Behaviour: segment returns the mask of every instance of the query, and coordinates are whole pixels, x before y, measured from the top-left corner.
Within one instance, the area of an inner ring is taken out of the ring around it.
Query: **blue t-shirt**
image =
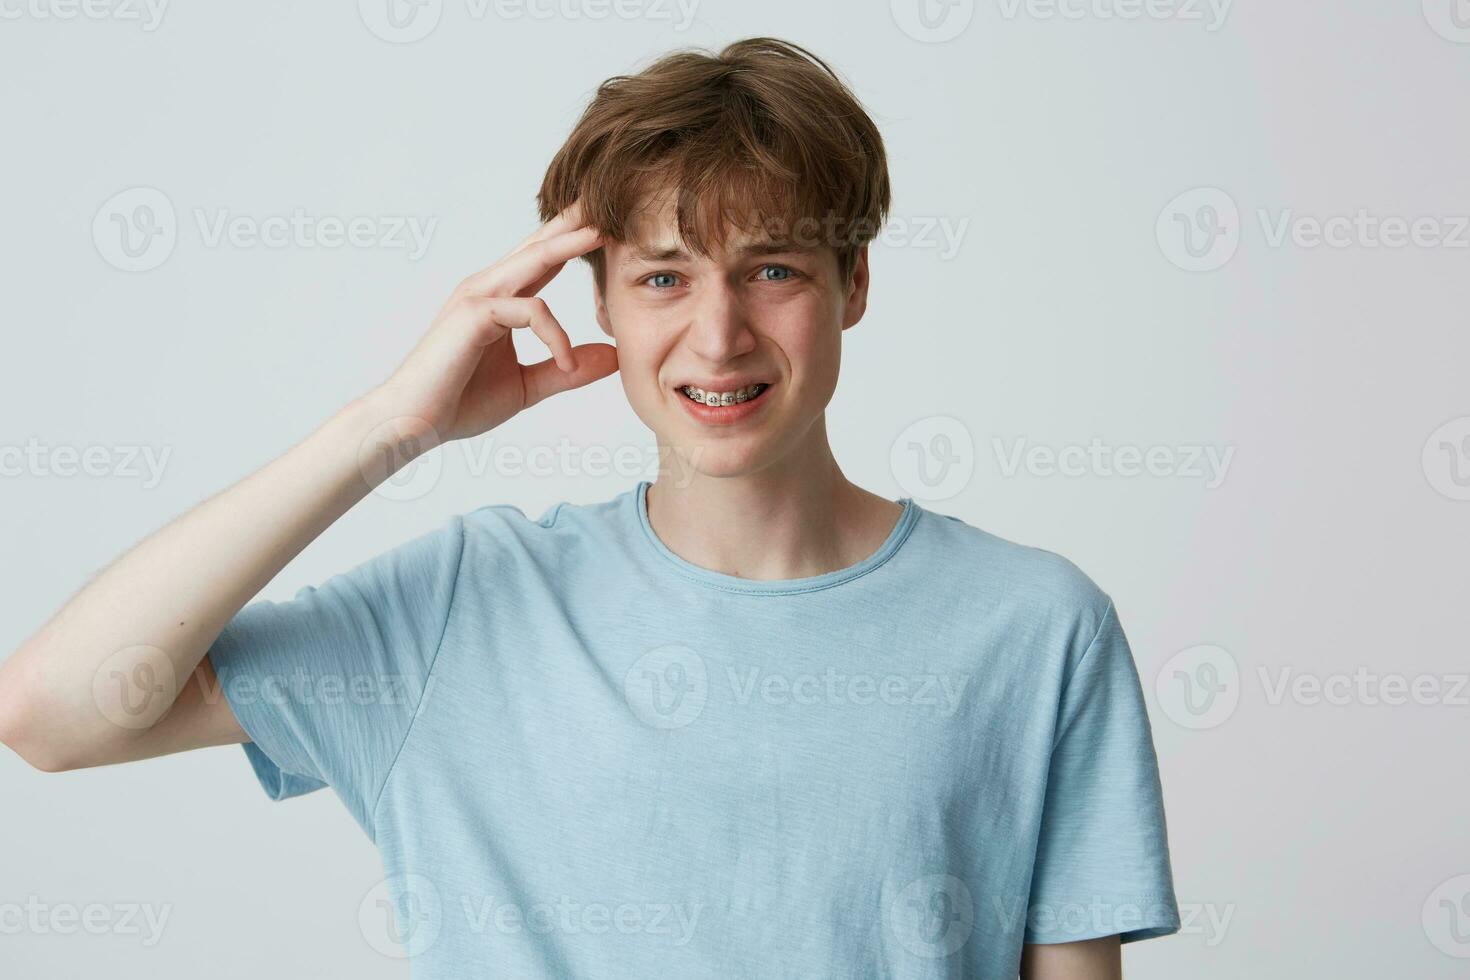
[[[363,926],[396,942],[419,978],[1015,978],[1023,944],[1066,942],[1118,933],[1127,942],[1178,930],[1156,758],[1135,665],[1111,600],[1071,562],[1051,552],[1020,546],[902,498],[902,515],[881,548],[859,563],[821,576],[762,582],[714,572],[674,555],[651,529],[643,482],[604,503],[554,506],[536,521],[512,505],[483,506],[285,602],[256,601],[234,616],[209,653],[230,704],[251,740],[244,749],[266,791],[276,800],[331,786],[381,852],[386,878],[377,901],[364,897]]]

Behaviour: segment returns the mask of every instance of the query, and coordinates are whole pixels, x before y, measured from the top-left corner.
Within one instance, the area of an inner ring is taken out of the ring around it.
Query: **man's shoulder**
[[[624,491],[608,499],[580,503],[564,500],[538,508],[508,503],[485,504],[459,515],[468,537],[480,543],[517,544],[528,548],[564,547],[571,538],[592,537],[618,533],[625,518],[630,491]]]
[[[927,534],[921,539],[923,559],[934,562],[936,573],[944,577],[956,592],[980,600],[1022,606],[1034,613],[1047,612],[1099,622],[1111,604],[1111,597],[1078,564],[1058,552],[1007,538],[954,516],[925,509],[931,520],[925,522]]]

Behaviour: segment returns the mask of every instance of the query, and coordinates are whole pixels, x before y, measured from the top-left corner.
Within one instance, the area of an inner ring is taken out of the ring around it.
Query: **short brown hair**
[[[628,241],[633,210],[648,192],[673,195],[680,238],[696,253],[708,256],[711,244],[722,245],[730,226],[754,222],[776,240],[795,241],[794,229],[816,225],[827,230],[820,240],[799,243],[833,245],[844,282],[850,278],[860,247],[876,237],[891,204],[885,150],[876,125],[836,73],[816,55],[792,43],[764,36],[736,41],[716,54],[691,48],[666,55],[635,75],[617,75],[603,82],[547,171],[536,200],[544,222],[580,198],[583,218],[611,241]],[[586,255],[600,286],[605,282],[604,252],[600,249]]]

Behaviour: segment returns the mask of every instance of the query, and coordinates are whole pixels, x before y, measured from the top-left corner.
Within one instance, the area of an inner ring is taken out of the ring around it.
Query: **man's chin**
[[[765,468],[775,455],[765,440],[749,436],[738,439],[709,439],[690,442],[686,434],[682,442],[661,439],[660,479],[670,479],[677,486],[687,486],[695,477],[721,479],[745,476]]]

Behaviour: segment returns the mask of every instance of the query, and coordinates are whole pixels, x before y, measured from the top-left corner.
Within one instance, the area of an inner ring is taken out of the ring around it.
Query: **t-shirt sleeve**
[[[1140,682],[1128,642],[1110,601],[1094,636],[1066,682],[1061,697],[1030,897],[1025,942],[1060,943],[1114,935],[1127,942],[1175,933],[1181,925],[1173,887],[1158,767]]]
[[[244,607],[228,622],[208,653],[227,701],[250,740],[242,746],[262,786],[272,799],[280,800],[331,786],[369,836],[375,838],[373,810],[415,715],[427,697],[432,667],[446,628],[464,543],[463,521],[457,517],[440,528],[382,554],[317,586],[304,587],[289,601],[258,600]]]

